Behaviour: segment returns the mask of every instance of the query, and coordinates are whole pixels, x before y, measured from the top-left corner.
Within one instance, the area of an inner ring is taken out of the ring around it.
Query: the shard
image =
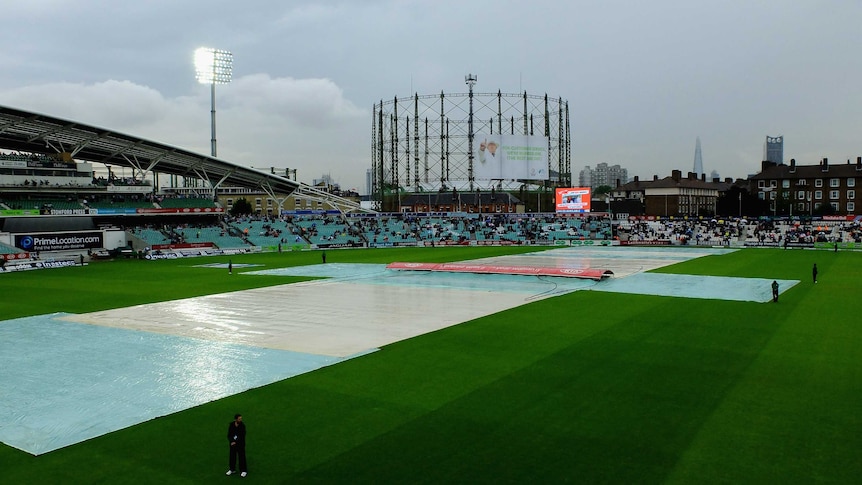
[[[701,177],[704,173],[703,169],[703,165],[701,149],[701,142],[699,137],[697,137],[696,142],[696,146],[695,150],[693,172],[698,176],[696,177]]]

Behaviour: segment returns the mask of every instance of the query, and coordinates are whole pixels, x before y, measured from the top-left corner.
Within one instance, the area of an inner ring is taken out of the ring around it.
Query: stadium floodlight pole
[[[473,158],[473,142],[474,138],[473,125],[473,119],[474,115],[473,108],[473,87],[477,81],[477,76],[473,74],[467,74],[465,77],[465,82],[469,88],[469,106],[468,129],[468,168],[469,190],[473,190],[474,177]]]
[[[201,84],[211,84],[211,156],[217,157],[216,129],[215,88],[216,84],[225,84],[230,83],[232,72],[232,53],[228,51],[203,47],[196,50],[194,54],[194,60],[197,79]]]

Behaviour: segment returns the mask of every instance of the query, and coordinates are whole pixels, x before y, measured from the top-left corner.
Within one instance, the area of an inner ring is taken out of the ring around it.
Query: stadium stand
[[[19,249],[8,245],[3,243],[0,243],[0,254],[18,254],[24,252]]]
[[[88,207],[98,209],[126,209],[149,208],[155,208],[154,204],[149,201],[143,200],[125,199],[115,198],[111,200],[92,201],[88,202]]]
[[[286,243],[292,232],[285,221],[279,219],[267,220],[259,220],[248,218],[228,222],[229,227],[242,234],[244,239],[251,245],[263,247],[276,246],[281,243]]]
[[[15,199],[5,198],[0,200],[0,203],[8,209],[42,209],[46,207],[50,207],[54,209],[65,210],[83,209],[83,206],[76,200],[56,198],[29,198]]]
[[[221,249],[249,247],[249,245],[244,238],[238,235],[231,235],[229,231],[223,227],[178,227],[173,229],[173,242],[189,243],[196,242],[211,242],[217,247]]]
[[[217,207],[215,203],[210,199],[206,198],[174,197],[164,197],[157,202],[160,208],[177,208],[181,209],[188,208],[210,208]]]
[[[145,227],[136,227],[131,230],[131,234],[140,239],[148,246],[170,244],[172,239],[162,231],[164,230]]]
[[[356,229],[351,231],[351,226],[343,221],[330,217],[301,217],[294,219],[292,223],[301,237],[313,244],[338,245],[342,244],[361,243],[363,239]]]

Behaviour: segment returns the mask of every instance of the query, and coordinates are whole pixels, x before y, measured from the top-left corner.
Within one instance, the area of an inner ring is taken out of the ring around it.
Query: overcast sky
[[[862,74],[860,48],[862,4],[859,0],[785,1],[734,0],[452,1],[363,1],[150,0],[134,2],[78,0],[1,0],[3,24],[0,33],[0,104],[74,120],[207,154],[210,150],[210,90],[194,80],[193,51],[200,45],[229,50],[234,54],[233,83],[216,88],[218,157],[252,167],[294,167],[304,183],[328,173],[345,188],[364,190],[365,172],[371,165],[371,114],[375,102],[413,94],[465,93],[464,74],[477,74],[476,91],[545,94],[569,100],[573,178],[585,165],[620,164],[642,178],[692,171],[696,137],[701,137],[704,169],[735,178],[759,171],[766,135],[785,136],[785,160],[810,165],[827,156],[833,164],[862,155]]]

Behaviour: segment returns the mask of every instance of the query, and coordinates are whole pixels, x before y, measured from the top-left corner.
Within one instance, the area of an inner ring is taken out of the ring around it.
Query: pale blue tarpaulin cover
[[[329,365],[345,359],[151,333],[61,321],[56,314],[0,321],[0,342],[4,343],[0,356],[0,422],[0,441],[35,455],[47,452],[152,419]]]

